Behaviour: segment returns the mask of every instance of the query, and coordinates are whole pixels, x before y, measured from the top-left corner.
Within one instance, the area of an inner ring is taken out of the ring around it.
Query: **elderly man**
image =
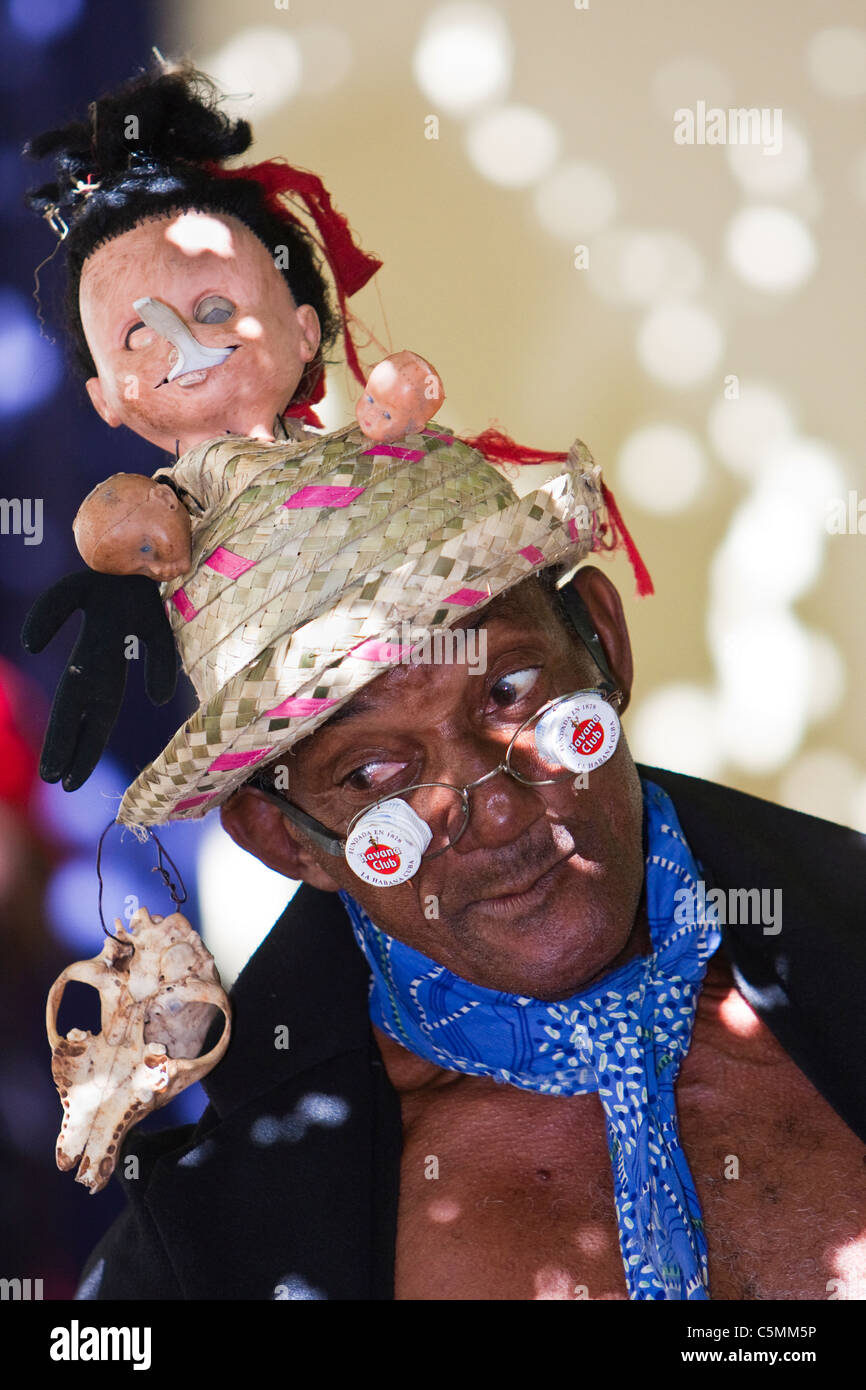
[[[705,782],[635,765],[622,737],[612,757],[576,791],[573,778],[530,786],[502,770],[502,753],[525,718],[552,697],[598,685],[601,673],[544,576],[518,585],[479,613],[487,639],[487,671],[482,680],[459,663],[398,666],[379,676],[275,767],[235,793],[221,811],[228,833],[265,863],[304,884],[233,990],[238,1028],[229,1055],[206,1083],[212,1104],[196,1129],[131,1139],[130,1211],[109,1233],[87,1267],[81,1292],[100,1298],[626,1299],[618,1174],[611,1162],[612,1114],[592,1087],[569,1093],[548,1085],[532,1014],[539,1001],[601,998],[612,975],[649,957],[660,900],[653,882],[653,805],[642,797],[642,781],[669,793],[680,827],[666,842],[682,876],[691,851],[709,891],[771,888],[782,893],[784,922],[731,921],[710,959],[676,1086],[676,1112],[662,1122],[673,1159],[680,1143],[697,1192],[708,1249],[708,1293],[715,1299],[815,1298],[866,1273],[862,1168],[866,1118],[857,1003],[864,955],[850,886],[863,866],[863,837]],[[447,825],[454,794],[442,789],[433,841],[414,878],[396,887],[371,887],[299,826],[296,808],[339,837],[364,801],[418,780],[471,788],[465,826]],[[573,581],[602,643],[601,659],[627,704],[633,672],[618,594],[600,570],[586,566]],[[550,1008],[548,1030],[569,1060],[562,1008]],[[291,798],[269,789],[289,762]],[[660,1050],[648,1036],[643,1042],[660,1074]]]
[[[99,672],[123,665],[125,633],[162,641],[163,604],[200,705],[124,796],[117,819],[143,826],[220,811],[228,834],[267,864],[303,885],[233,988],[234,1032],[226,1057],[205,1081],[211,1104],[196,1127],[128,1136],[116,1170],[130,1205],[88,1261],[79,1296],[100,1299],[802,1299],[866,1275],[864,1022],[860,1005],[866,958],[858,911],[866,844],[862,836],[705,782],[634,764],[619,725],[633,684],[629,642],[618,594],[600,569],[582,565],[617,521],[596,466],[579,440],[558,461],[508,470],[489,461],[437,420],[393,445],[371,444],[356,426],[317,436],[283,414],[321,354],[322,295],[316,278],[284,279],[271,258],[286,232],[273,198],[299,171],[214,169],[209,160],[242,152],[250,138],[198,107],[178,121],[178,77],[160,77],[168,114],[154,130],[152,99],[141,106],[145,146],[134,169],[118,133],[150,79],[94,106],[90,125],[44,137],[78,201],[69,241],[73,329],[96,410],[181,456],[164,477],[183,487],[242,476],[196,537],[192,573],[157,586],[144,576],[90,575],[95,647],[71,659],[55,709],[43,774],[76,787],[114,715]],[[483,632],[486,662],[396,660],[393,644],[406,622],[440,632]],[[72,605],[67,590],[36,605],[26,636],[36,651]],[[134,307],[145,299],[165,305],[175,329],[146,331]],[[191,342],[215,365],[176,372]],[[56,220],[55,185],[41,199]],[[85,695],[102,700],[98,728]]]

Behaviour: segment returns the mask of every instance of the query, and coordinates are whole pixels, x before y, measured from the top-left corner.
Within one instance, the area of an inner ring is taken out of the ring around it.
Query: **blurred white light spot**
[[[835,750],[826,749],[802,754],[784,773],[779,782],[779,798],[782,804],[808,815],[847,824],[857,795],[859,778],[857,766],[849,757]]]
[[[789,611],[768,609],[717,626],[709,635],[718,681],[720,709],[719,735],[728,760],[736,766],[755,773],[775,772],[790,759],[802,741],[807,721],[809,692],[811,687],[811,645],[804,627]]]
[[[534,193],[534,207],[540,222],[552,235],[568,239],[594,236],[608,224],[616,213],[617,197],[614,182],[605,170],[591,164],[569,161],[559,166],[539,184]]]
[[[510,81],[513,58],[513,48],[507,24],[496,10],[485,4],[457,3],[439,7],[426,22],[413,54],[413,75],[421,91],[435,104],[454,115],[464,115],[504,95]]]
[[[711,410],[708,422],[708,434],[714,450],[725,466],[735,474],[745,477],[754,475],[773,449],[794,436],[795,422],[789,405],[776,391],[756,383],[739,382],[739,396],[734,399],[721,398]]]
[[[546,174],[557,158],[560,140],[556,127],[545,115],[530,107],[513,105],[498,108],[477,118],[469,127],[466,138],[468,156],[476,170],[491,182],[507,188],[521,188],[536,182]]]
[[[301,884],[273,871],[235,844],[216,820],[203,839],[198,864],[198,882],[202,935],[216,961],[223,984],[227,989],[280,916]]]
[[[801,285],[813,271],[817,259],[814,241],[803,220],[784,208],[761,206],[742,209],[729,221],[725,234],[725,252],[729,265],[744,282],[757,289],[779,293],[793,290]]]
[[[851,26],[837,26],[818,31],[809,42],[806,53],[806,67],[813,84],[824,94],[831,97],[846,99],[858,97],[866,93],[866,30]]]
[[[224,109],[234,117],[263,119],[297,94],[301,82],[302,64],[300,48],[294,37],[281,28],[269,26],[255,26],[240,31],[213,55],[204,57],[201,64],[225,94]]]
[[[808,635],[812,650],[811,662],[812,672],[812,683],[809,706],[809,723],[817,723],[828,717],[838,709],[846,690],[846,668],[842,655],[835,643],[823,632],[809,631]]]
[[[697,100],[703,100],[708,108],[712,106],[729,107],[732,97],[732,89],[730,79],[715,63],[701,58],[685,56],[670,61],[658,69],[652,80],[652,98],[661,115],[671,120],[673,131],[673,118],[675,110],[685,107],[694,108]]]
[[[696,292],[704,281],[704,266],[701,256],[686,239],[675,233],[664,231],[636,231],[617,229],[601,236],[593,245],[589,276],[590,287],[601,297],[613,303],[649,304],[659,299],[684,299]]]
[[[763,472],[767,486],[786,489],[798,495],[817,529],[825,529],[827,501],[842,495],[846,485],[846,473],[838,454],[821,439],[797,437],[782,441],[767,458]]]
[[[808,143],[796,125],[784,114],[782,126],[782,148],[776,154],[767,154],[761,144],[729,144],[725,146],[725,156],[732,173],[747,193],[757,196],[780,196],[790,192],[802,183],[809,171],[811,155]]]
[[[692,387],[705,380],[718,365],[724,344],[724,337],[719,323],[707,310],[689,303],[668,302],[660,305],[649,312],[640,326],[637,343],[638,358],[645,372],[656,381],[670,387]]]
[[[810,499],[801,499],[792,494],[761,486],[738,508],[711,566],[714,585],[739,594],[743,608],[792,602],[811,587],[820,573],[826,536],[815,526],[815,514],[809,515],[808,506]]]
[[[618,485],[632,501],[645,510],[660,515],[674,515],[687,509],[694,501],[705,482],[707,463],[705,452],[697,437],[678,425],[656,424],[634,431],[624,442],[617,460]]]
[[[635,758],[644,764],[662,767],[688,775],[711,778],[718,774],[722,765],[718,731],[717,703],[714,694],[698,686],[686,683],[673,683],[658,688],[642,700],[635,711],[629,714],[629,744]]]
[[[302,68],[302,91],[319,95],[333,90],[343,82],[351,69],[353,57],[351,41],[344,30],[335,26],[321,25],[310,25],[294,30],[293,36],[298,46]]]
[[[804,593],[815,581],[821,570],[827,536],[825,526],[827,499],[840,494],[843,474],[837,458],[821,440],[795,439],[781,443],[768,457],[754,489],[734,514],[723,541],[711,562],[711,600],[707,621],[710,646],[719,646],[729,625],[761,609],[772,610]]]

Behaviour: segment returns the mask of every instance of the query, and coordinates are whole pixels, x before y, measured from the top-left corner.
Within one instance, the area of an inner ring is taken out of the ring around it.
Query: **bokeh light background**
[[[864,583],[866,534],[828,530],[828,511],[836,502],[866,529],[863,435],[866,24],[855,0],[707,4],[548,0],[437,4],[398,0],[190,0],[152,9],[152,41],[169,57],[188,53],[217,80],[256,131],[253,159],[281,155],[320,174],[366,249],[384,259],[384,269],[349,305],[373,334],[364,361],[410,346],[435,362],[448,391],[441,417],[463,434],[497,424],[522,443],[563,450],[579,435],[601,463],[656,584],[656,597],[637,601],[627,561],[602,561],[623,594],[636,657],[636,686],[625,728],[635,758],[713,780],[866,831]],[[286,901],[286,883],[254,865],[210,820],[202,833],[199,884],[206,935],[230,979]],[[754,145],[676,143],[674,111],[699,105],[781,111],[782,149],[773,155]],[[42,400],[53,391],[57,365],[32,330],[28,285],[5,307],[0,362],[43,361]],[[346,422],[357,392],[352,377],[334,368],[322,416],[329,429]],[[75,453],[77,432],[97,428],[83,410],[68,422],[66,446]]]

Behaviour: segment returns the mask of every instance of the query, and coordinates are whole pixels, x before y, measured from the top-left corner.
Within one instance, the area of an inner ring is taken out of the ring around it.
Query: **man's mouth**
[[[463,911],[471,910],[496,917],[518,916],[539,906],[557,883],[559,870],[573,855],[559,858],[552,866],[530,880],[507,886],[506,891],[481,897],[466,904]]]

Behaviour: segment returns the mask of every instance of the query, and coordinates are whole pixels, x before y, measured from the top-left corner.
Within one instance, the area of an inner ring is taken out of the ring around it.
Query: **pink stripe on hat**
[[[365,487],[350,487],[319,485],[308,485],[291,496],[282,504],[285,508],[294,509],[323,506],[339,508],[350,505],[355,499],[365,491]]]
[[[444,602],[464,606],[470,606],[475,604],[482,599],[489,597],[488,591],[477,590],[469,588],[461,588],[445,598]]]
[[[567,527],[569,537],[575,541],[580,541],[581,539],[580,533],[576,522],[574,518],[570,518]]]
[[[370,639],[363,642],[351,650],[350,655],[355,658],[363,660],[378,661],[400,660],[404,652],[412,651],[411,645],[408,645],[376,639]]]
[[[197,612],[182,586],[171,595],[171,599],[181,616],[186,621],[190,621],[196,616]]]
[[[521,549],[519,553],[527,559],[530,563],[535,564],[540,563],[544,558],[543,552],[537,547],[533,545],[529,545]]]
[[[232,578],[237,578],[247,570],[255,566],[256,562],[245,558],[225,548],[220,546],[203,562],[217,572]]]
[[[310,715],[314,714],[338,702],[335,698],[293,697],[289,697],[280,704],[264,712],[267,717],[277,717]]]
[[[176,803],[175,811],[180,811],[210,801],[215,794],[217,793],[213,792],[185,799]]]
[[[215,759],[209,766],[208,771],[223,770],[230,770],[245,767],[258,761],[269,754],[271,750],[266,748],[242,752],[226,752]]]
[[[361,452],[359,456],[363,457],[373,455],[384,455],[394,457],[406,461],[418,461],[425,457],[425,451],[412,450],[393,445],[381,444],[375,444],[374,446]]]

